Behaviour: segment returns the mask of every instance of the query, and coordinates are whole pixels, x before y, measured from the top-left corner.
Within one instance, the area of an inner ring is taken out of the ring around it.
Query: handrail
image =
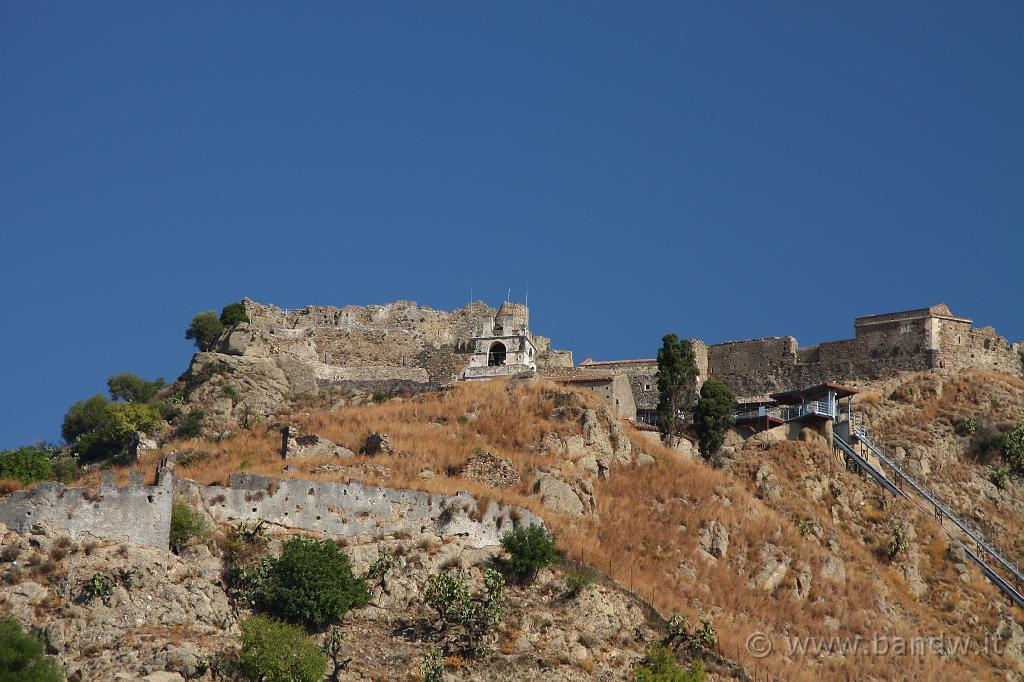
[[[868,472],[880,485],[895,495],[904,497],[907,495],[895,485],[856,451],[845,441],[837,435],[833,434],[833,443],[864,470]]]
[[[872,441],[858,414],[852,423],[853,433],[880,461],[891,469],[895,477],[905,482],[919,495],[933,505],[937,513],[948,519],[960,530],[975,542],[979,552],[986,552],[1005,570],[1009,571],[1016,579],[1019,585],[1024,583],[1024,576],[1015,564],[1004,558],[995,547],[985,541],[982,535],[962,521],[921,484],[910,475],[903,471],[895,461],[884,453],[881,448]],[[1018,589],[1001,576],[976,553],[967,547],[947,529],[946,534],[951,540],[964,549],[966,557],[979,566],[983,574],[1018,606],[1024,607],[1024,597]],[[919,505],[904,491],[898,488],[841,438],[835,435],[832,442],[888,490],[899,496],[904,497],[920,509]]]
[[[878,447],[872,442],[865,429],[856,427],[855,432],[858,438],[878,459],[892,470],[895,475],[907,483],[920,495],[929,501],[941,515],[948,519],[975,542],[978,548],[988,553],[1005,569],[1011,572],[1019,582],[1024,583],[1024,575],[1015,564],[1006,559],[976,531],[963,522],[922,485],[904,471]]]
[[[982,559],[969,549],[964,547],[965,554],[979,566],[985,576],[1008,596],[1017,606],[1024,607],[1024,596],[1015,588],[988,566]]]
[[[831,404],[827,401],[809,401],[801,405],[785,406],[760,406],[756,408],[735,413],[735,419],[747,419],[759,417],[773,417],[787,421],[810,415],[828,416],[834,419],[837,415],[833,414]]]

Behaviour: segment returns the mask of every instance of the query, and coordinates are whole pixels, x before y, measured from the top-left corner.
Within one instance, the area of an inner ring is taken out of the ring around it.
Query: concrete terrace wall
[[[519,524],[542,523],[539,518],[527,510],[490,501],[483,508],[468,492],[461,492],[454,496],[368,486],[356,480],[343,484],[315,481],[262,477],[250,474],[235,474],[230,477],[229,487],[203,486],[187,480],[178,480],[178,492],[195,502],[200,502],[214,520],[229,523],[260,519],[282,526],[342,536],[406,533],[417,535],[423,533],[466,536],[474,547],[498,545],[500,534]]]
[[[66,532],[74,539],[92,537],[159,547],[167,547],[169,534],[174,483],[173,471],[167,468],[160,471],[158,485],[145,487],[137,476],[129,486],[121,487],[114,486],[109,474],[95,491],[78,488],[68,488],[58,483],[43,483],[28,491],[17,491],[0,498],[0,522],[23,535],[36,524],[43,522]]]

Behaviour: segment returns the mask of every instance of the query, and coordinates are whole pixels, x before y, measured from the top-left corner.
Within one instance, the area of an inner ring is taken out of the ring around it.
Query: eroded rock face
[[[552,511],[578,517],[583,515],[585,507],[570,484],[551,475],[545,474],[540,477],[534,485],[534,491],[541,496],[541,504]]]
[[[706,554],[717,559],[723,559],[727,554],[729,543],[729,535],[726,527],[717,520],[713,520],[698,533],[698,545]]]
[[[123,679],[170,679],[199,676],[205,661],[218,654],[220,647],[235,647],[238,632],[236,615],[220,585],[222,565],[204,545],[186,549],[180,557],[163,549],[105,542],[77,542],[44,526],[37,526],[28,537],[0,530],[0,544],[18,548],[18,564],[26,564],[33,555],[48,554],[50,565],[43,571],[21,574],[24,581],[0,587],[0,595],[16,619],[42,632],[47,652],[59,658],[70,680],[78,676],[84,680]],[[107,587],[102,595],[89,597],[88,588],[98,575]]]
[[[244,603],[230,604],[220,579],[225,564],[204,545],[189,546],[179,557],[166,550],[108,543],[77,544],[43,527],[24,537],[0,527],[1,546],[17,548],[19,565],[33,554],[58,548],[63,552],[46,573],[26,571],[17,581],[0,581],[0,599],[25,629],[41,635],[48,653],[57,657],[69,679],[162,682],[211,679],[210,669],[235,659],[240,646],[238,622],[251,614]],[[468,659],[460,670],[460,680],[526,680],[570,682],[593,678],[586,670],[631,670],[651,642],[660,639],[641,608],[625,594],[599,580],[585,588],[570,605],[554,597],[566,591],[563,570],[544,569],[530,585],[507,585],[504,618],[497,631],[482,642],[495,651],[479,660]],[[410,622],[433,623],[435,614],[423,603],[421,588],[431,576],[446,570],[461,571],[473,591],[480,590],[483,574],[501,548],[473,548],[457,536],[445,539],[426,532],[420,538],[353,536],[345,549],[355,573],[363,575],[383,550],[393,558],[393,566],[382,580],[371,582],[372,606],[349,612],[343,625],[346,656],[352,656],[350,665],[333,680],[393,679],[396,670],[415,670],[422,660],[424,646],[441,648],[445,633],[427,628],[414,639],[399,635]],[[108,594],[82,600],[82,587],[96,576],[109,577],[113,584]],[[290,533],[270,525],[266,553],[275,556]],[[576,665],[538,666],[537,661],[572,660]],[[323,645],[324,633],[311,633],[313,644]]]

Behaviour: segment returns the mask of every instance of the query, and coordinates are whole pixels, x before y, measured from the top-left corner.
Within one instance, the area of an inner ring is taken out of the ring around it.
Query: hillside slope
[[[277,429],[256,428],[219,442],[196,441],[171,445],[184,453],[180,473],[204,483],[224,482],[230,472],[242,469],[268,475],[333,480],[356,478],[368,482],[447,493],[465,489],[480,497],[518,504],[537,512],[557,534],[564,553],[599,567],[652,602],[663,614],[681,613],[693,624],[705,613],[717,627],[722,653],[754,670],[791,680],[846,679],[1019,679],[1024,635],[994,589],[975,573],[965,575],[933,523],[845,470],[824,442],[736,442],[722,471],[667,450],[619,424],[588,397],[542,382],[494,382],[461,385],[443,392],[373,404],[309,410],[277,417],[358,453],[371,433],[387,433],[389,449],[373,455],[298,457],[282,462]],[[844,650],[836,640],[897,643],[938,636],[974,638],[1001,648],[999,654],[974,648],[962,655],[902,655]],[[819,651],[790,650],[806,638],[823,638],[827,644]],[[889,559],[886,551],[897,526],[906,546]],[[888,410],[869,408],[880,429]],[[748,645],[764,638],[771,642],[770,653]],[[137,467],[147,470],[160,452],[148,455]],[[930,424],[929,410],[908,419]],[[965,475],[951,467],[950,486]],[[976,409],[985,410],[985,396],[978,393]],[[1017,511],[1007,511],[1001,524],[1009,524]],[[1008,499],[1019,500],[1016,489],[1003,493]]]

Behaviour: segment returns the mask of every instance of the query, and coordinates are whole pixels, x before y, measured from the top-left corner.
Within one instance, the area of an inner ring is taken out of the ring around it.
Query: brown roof
[[[819,394],[823,394],[829,390],[836,391],[838,399],[859,393],[858,389],[838,384],[824,383],[795,390],[773,393],[770,396],[781,404],[795,404],[805,399]]]

